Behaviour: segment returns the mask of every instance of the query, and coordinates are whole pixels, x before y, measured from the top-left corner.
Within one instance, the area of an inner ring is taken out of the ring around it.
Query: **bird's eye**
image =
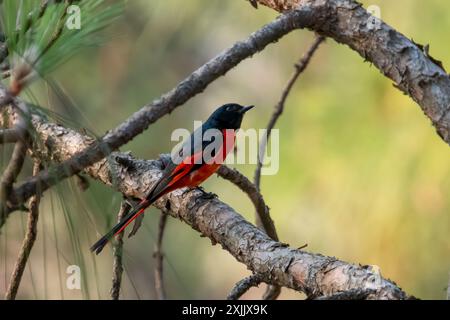
[[[226,110],[227,111],[234,111],[235,110],[235,106],[233,105],[231,105],[227,107]]]

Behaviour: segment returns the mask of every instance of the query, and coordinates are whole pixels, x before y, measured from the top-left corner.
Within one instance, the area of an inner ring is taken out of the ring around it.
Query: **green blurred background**
[[[372,66],[348,48],[328,40],[319,50],[308,69],[301,77],[287,102],[286,109],[277,126],[280,130],[280,169],[278,175],[262,177],[262,190],[282,241],[296,247],[308,243],[307,250],[333,256],[354,263],[377,265],[383,276],[392,279],[410,294],[426,299],[444,299],[450,271],[450,196],[450,149],[439,137],[418,106],[400,92]],[[125,15],[107,31],[108,39],[103,46],[83,51],[57,70],[53,75],[86,117],[71,119],[101,135],[144,105],[168,90],[212,57],[276,17],[277,13],[264,7],[255,10],[245,1],[162,0],[158,1],[128,0]],[[82,194],[70,180],[46,195],[41,206],[38,238],[18,295],[25,299],[105,299],[109,297],[112,255],[110,246],[98,257],[94,257],[88,250],[90,244],[114,222],[121,196],[93,180],[89,190]],[[131,150],[136,157],[152,159],[172,148],[170,133],[179,126],[191,129],[193,121],[204,119],[217,106],[230,101],[258,106],[244,119],[243,128],[264,128],[295,63],[313,40],[313,32],[299,30],[292,33],[216,81],[204,92],[159,121],[121,150]],[[165,281],[168,298],[224,299],[235,282],[251,273],[229,254],[179,221],[169,218],[164,245],[165,259]],[[362,1],[365,6],[374,4],[380,6],[382,19],[417,42],[431,45],[430,54],[450,65],[448,34],[450,27],[450,1],[387,0],[383,1]],[[159,213],[153,208],[147,212],[144,226],[136,236],[125,243],[125,272],[122,298],[155,299],[153,276],[153,253]],[[0,295],[4,294],[23,236],[25,215],[13,214],[0,237]],[[215,176],[204,185],[250,220],[255,220],[251,202],[231,184]],[[65,286],[67,265],[82,266],[82,290],[68,290]],[[57,108],[45,84],[34,85],[34,92],[39,102]],[[300,299],[303,295],[285,288],[279,299]],[[243,298],[260,298],[264,286],[249,291]],[[252,178],[255,165],[238,165],[239,170]]]

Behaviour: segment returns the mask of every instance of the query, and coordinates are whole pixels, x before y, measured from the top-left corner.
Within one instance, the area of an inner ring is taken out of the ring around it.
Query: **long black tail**
[[[138,206],[131,211],[118,223],[106,234],[95,243],[90,249],[90,250],[98,255],[103,249],[108,242],[116,235],[123,231],[127,225],[133,221],[137,217],[144,212],[147,207],[151,204],[152,201],[144,200],[138,204]]]

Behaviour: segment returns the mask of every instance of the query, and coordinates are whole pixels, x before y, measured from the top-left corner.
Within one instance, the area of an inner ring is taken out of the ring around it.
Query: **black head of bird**
[[[242,106],[238,104],[234,103],[230,103],[222,106],[213,112],[206,122],[207,127],[221,129],[239,129],[244,115],[247,111],[253,108],[255,106]]]

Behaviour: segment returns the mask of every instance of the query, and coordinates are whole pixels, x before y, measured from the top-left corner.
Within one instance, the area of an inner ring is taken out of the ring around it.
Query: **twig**
[[[254,176],[254,182],[258,190],[260,190],[261,171],[264,159],[264,155],[266,150],[267,142],[274,127],[278,119],[281,115],[284,109],[286,101],[292,88],[300,75],[305,70],[309,63],[312,57],[320,45],[325,39],[324,37],[318,36],[307,52],[304,55],[295,66],[295,70],[292,76],[289,80],[285,88],[282,93],[281,97],[274,109],[274,111],[266,127],[267,128],[266,137],[261,141],[258,154],[258,160],[257,165]]]
[[[38,194],[30,198],[29,205],[29,210],[27,224],[27,229],[18,258],[15,265],[7,291],[5,297],[6,300],[15,300],[19,286],[21,282],[24,271],[30,254],[37,236],[37,227],[39,212],[40,195]],[[41,168],[41,167],[39,162],[35,161],[33,168],[33,175],[37,175]]]
[[[124,233],[122,232],[116,236],[116,241],[113,246],[113,269],[112,286],[110,291],[111,299],[114,300],[118,300],[120,296],[121,283],[123,271],[122,257],[123,251],[123,239]],[[122,201],[120,210],[117,217],[117,221],[120,222],[125,215],[127,214],[131,207],[126,201]]]
[[[162,251],[162,244],[164,233],[165,227],[167,222],[168,214],[162,211],[160,216],[157,241],[155,246],[155,250],[153,256],[156,259],[154,273],[155,289],[158,300],[166,300],[166,295],[164,286],[163,267],[163,261],[164,255]]]
[[[262,50],[269,44],[280,39],[284,35],[295,29],[312,23],[310,12],[296,11],[287,13],[253,33],[248,39],[237,43],[198,69],[184,80],[175,88],[150,104],[143,107],[116,128],[112,130],[100,141],[95,143],[68,160],[52,169],[52,173],[45,171],[37,177],[31,178],[18,188],[10,200],[14,203],[23,202],[36,192],[36,186],[40,180],[41,189],[45,190],[62,180],[79,172],[102,159],[114,150],[127,143],[153,123],[204,90],[209,84],[232,69],[243,60]]]
[[[261,217],[261,226],[266,233],[274,240],[278,241],[278,236],[275,228],[274,223],[269,214],[269,209],[265,203],[262,195],[251,181],[241,173],[235,169],[222,165],[217,172],[219,176],[233,183],[248,195],[255,207],[258,217]]]
[[[237,300],[244,294],[252,287],[258,286],[262,281],[262,277],[261,276],[257,274],[253,274],[253,275],[247,277],[237,282],[227,297],[228,300]]]

